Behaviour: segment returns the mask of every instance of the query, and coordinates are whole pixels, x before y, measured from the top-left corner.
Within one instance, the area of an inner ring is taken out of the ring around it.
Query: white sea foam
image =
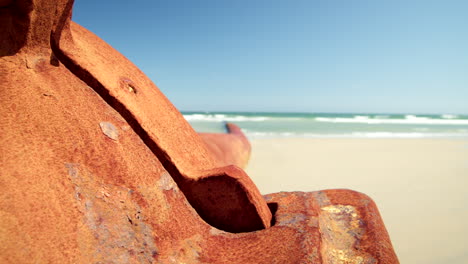
[[[233,115],[215,114],[192,114],[188,115],[183,115],[186,120],[189,121],[196,121],[217,122],[247,122],[245,121],[258,122],[265,121],[271,119],[270,117],[260,116],[245,116],[239,115],[231,116]]]
[[[442,118],[447,119],[454,119],[458,118],[458,115],[449,114],[448,114],[441,115]]]
[[[247,136],[254,138],[305,138],[309,137],[316,138],[468,138],[468,117],[451,115],[443,117],[443,115],[413,115],[359,114],[355,115],[343,114],[301,114],[297,115],[291,114],[285,115],[281,114],[227,113],[185,113],[184,116],[198,132],[214,132],[225,133],[223,122],[235,122],[243,129]],[[334,123],[345,123],[342,125],[334,125]]]
[[[356,119],[361,120],[365,120],[369,119],[369,116],[365,116],[357,115],[353,117]]]
[[[332,118],[328,117],[318,117],[314,119],[319,122],[342,123],[355,123],[378,124],[414,124],[437,125],[468,125],[468,119],[437,119],[425,117],[420,117],[413,115],[406,115],[404,119],[392,119],[374,118],[370,118],[367,116],[355,116],[351,118],[343,117]]]
[[[231,115],[219,114],[183,114],[184,118],[188,121],[205,122],[259,122],[275,120],[280,121],[300,121],[306,119],[299,117],[279,117],[257,116]]]
[[[390,117],[389,115],[376,115],[375,118],[380,119],[386,119]]]
[[[413,128],[414,131],[422,132],[426,132],[430,130],[429,128],[425,127],[420,127],[422,128],[418,127],[417,128]]]
[[[219,114],[185,114],[184,117],[187,121],[202,122],[253,122],[276,121],[296,121],[313,120],[318,122],[339,123],[350,123],[373,124],[398,124],[419,125],[417,124],[426,125],[468,125],[468,119],[461,119],[456,115],[441,115],[441,118],[433,118],[414,115],[405,115],[404,118],[392,118],[388,115],[378,115],[373,117],[366,115],[356,115],[352,117],[317,117],[312,119],[301,117],[284,117],[260,116],[233,115]]]
[[[419,138],[468,138],[468,133],[429,133],[407,132],[408,133],[400,132],[397,133],[393,132],[354,132],[347,134],[325,134],[307,133],[277,132],[247,132],[246,134],[248,138],[254,139],[267,138],[377,138],[383,138],[381,139],[390,138],[406,138],[410,139]]]

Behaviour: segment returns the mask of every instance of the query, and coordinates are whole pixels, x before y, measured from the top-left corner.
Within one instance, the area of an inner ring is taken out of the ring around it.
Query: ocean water
[[[468,139],[468,115],[454,115],[450,114],[436,115],[402,114],[360,114],[338,113],[265,113],[243,112],[183,112],[185,119],[199,132],[226,132],[224,125],[227,122],[232,122],[240,126],[246,135],[251,139],[258,138],[306,137],[321,138],[463,138]]]

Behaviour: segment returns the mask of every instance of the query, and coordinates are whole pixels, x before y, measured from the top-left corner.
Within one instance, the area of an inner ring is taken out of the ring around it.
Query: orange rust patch
[[[361,239],[366,232],[365,228],[361,223],[361,219],[358,210],[354,207],[350,205],[341,205],[329,205],[321,208],[319,219],[319,226],[322,237],[322,242],[321,251],[323,263],[330,264],[340,263],[347,264],[368,264],[375,263],[378,261],[367,253],[359,250],[359,244]]]

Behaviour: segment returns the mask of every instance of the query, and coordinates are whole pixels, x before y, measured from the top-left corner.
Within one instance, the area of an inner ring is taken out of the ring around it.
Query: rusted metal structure
[[[231,133],[225,135],[197,134],[153,83],[133,64],[94,34],[71,21],[72,0],[0,0],[0,172],[0,263],[398,263],[386,230],[376,207],[368,196],[349,190],[331,190],[306,193],[281,193],[262,196],[247,174],[238,167],[246,164],[251,146],[236,126],[228,125]]]

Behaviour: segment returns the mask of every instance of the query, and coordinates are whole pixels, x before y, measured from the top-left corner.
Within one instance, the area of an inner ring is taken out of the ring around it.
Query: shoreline
[[[421,136],[417,135],[409,135],[412,133],[405,133],[400,135],[382,136],[377,133],[381,132],[377,132],[375,136],[369,135],[368,134],[358,135],[342,134],[344,135],[337,134],[333,134],[325,135],[327,134],[319,135],[296,135],[292,136],[288,135],[272,135],[262,136],[254,135],[246,133],[246,137],[251,141],[258,140],[265,140],[300,139],[347,139],[352,140],[356,139],[361,140],[359,139],[368,140],[366,139],[375,140],[401,140],[426,140],[424,139],[433,140],[463,140],[468,141],[468,136],[461,135],[463,136],[431,135],[425,135]],[[216,133],[221,133],[220,131]]]
[[[367,194],[376,202],[401,263],[468,263],[468,256],[465,247],[468,242],[468,228],[465,224],[468,220],[468,192],[464,189],[468,184],[468,139],[433,138],[277,138],[275,139],[251,139],[252,155],[246,170],[262,194],[283,191],[311,191],[346,188]]]

